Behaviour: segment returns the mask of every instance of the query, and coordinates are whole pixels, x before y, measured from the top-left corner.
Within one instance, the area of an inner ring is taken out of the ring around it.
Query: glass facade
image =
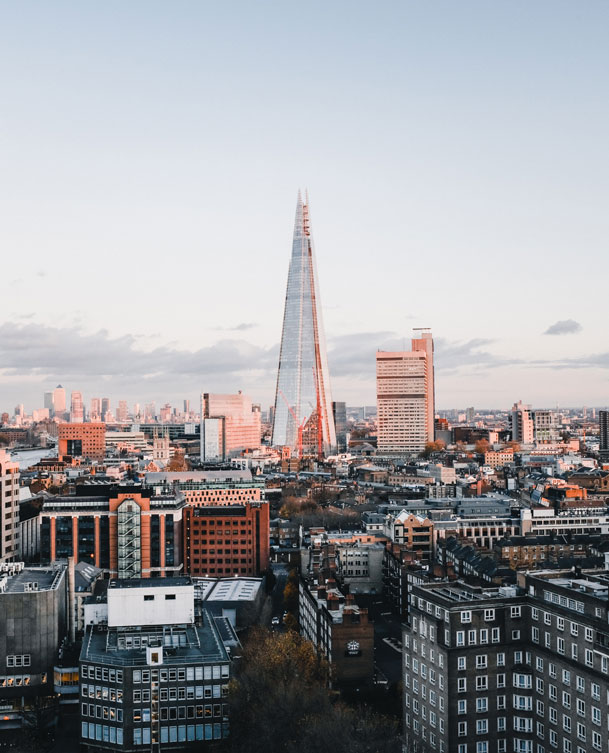
[[[312,236],[310,230],[308,201],[304,204],[299,192],[297,204],[292,253],[289,269],[274,411],[272,445],[277,446],[288,446],[295,450],[302,449],[304,453],[328,452],[336,446],[336,440],[323,325]]]

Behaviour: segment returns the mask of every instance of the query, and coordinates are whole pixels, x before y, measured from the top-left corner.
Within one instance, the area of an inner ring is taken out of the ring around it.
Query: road
[[[396,615],[390,612],[385,604],[377,602],[371,606],[371,615],[374,620],[375,646],[375,664],[390,683],[401,681],[402,652],[396,649],[402,640],[401,629],[402,620]]]
[[[271,595],[272,603],[272,616],[278,616],[281,621],[284,611],[283,594],[287,581],[289,573],[289,567],[284,563],[279,563],[272,563],[272,569],[276,579],[275,586]]]

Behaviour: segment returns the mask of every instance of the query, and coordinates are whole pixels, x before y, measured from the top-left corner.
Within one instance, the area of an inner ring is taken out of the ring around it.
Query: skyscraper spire
[[[308,194],[304,203],[299,190],[297,201],[292,253],[288,277],[275,402],[272,442],[274,446],[287,446],[300,453],[323,454],[335,447],[336,442],[326,350],[309,213]]]

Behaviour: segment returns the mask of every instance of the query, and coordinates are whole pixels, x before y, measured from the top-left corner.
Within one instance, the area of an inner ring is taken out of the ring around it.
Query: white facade
[[[108,589],[108,627],[145,626],[175,624],[194,624],[194,584],[172,585],[143,584],[139,579],[131,585],[112,580]]]

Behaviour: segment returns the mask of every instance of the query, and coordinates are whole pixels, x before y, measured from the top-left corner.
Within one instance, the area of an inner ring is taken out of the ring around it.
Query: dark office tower
[[[110,410],[110,402],[109,398],[102,398],[101,407],[101,415],[102,421],[106,421],[106,415]]]
[[[288,277],[274,411],[272,445],[286,446],[301,454],[322,454],[335,447],[336,442],[326,350],[313,243],[310,226],[308,198],[305,204],[299,192],[298,197],[292,251]]]
[[[609,460],[609,410],[599,410],[599,441],[600,439],[599,447],[601,455],[601,459],[605,460]]]
[[[337,449],[343,453],[346,449],[346,441],[347,423],[346,406],[346,402],[338,402],[334,401],[332,404],[337,443]]]

